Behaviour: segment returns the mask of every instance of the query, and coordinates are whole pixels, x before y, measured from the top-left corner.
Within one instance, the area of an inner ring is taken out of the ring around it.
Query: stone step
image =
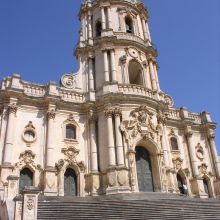
[[[133,220],[138,219],[161,220],[159,219],[170,220],[178,219],[185,220],[215,220],[220,219],[220,200],[214,199],[196,199],[174,195],[158,193],[145,194],[141,193],[139,194],[132,194],[92,197],[81,198],[77,197],[39,197],[38,212],[38,219],[40,220],[55,219],[68,220],[75,219],[79,220],[83,219],[92,220],[99,220],[103,219],[112,220]]]

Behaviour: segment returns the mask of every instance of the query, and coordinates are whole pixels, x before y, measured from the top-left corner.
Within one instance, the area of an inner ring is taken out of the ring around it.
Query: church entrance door
[[[74,170],[70,168],[67,168],[67,169],[64,175],[64,196],[76,196],[77,194],[77,178],[76,174]]]
[[[209,198],[211,197],[211,193],[210,193],[208,181],[205,179],[203,179],[204,189],[206,194],[207,194]]]
[[[20,174],[19,183],[19,192],[22,192],[23,191],[25,187],[33,186],[33,173],[30,169],[26,168],[22,169],[24,170],[21,170]]]
[[[138,181],[139,191],[146,192],[152,192],[154,191],[153,184],[152,172],[151,165],[150,157],[149,153],[145,148],[141,147],[136,147],[136,159],[137,177]]]

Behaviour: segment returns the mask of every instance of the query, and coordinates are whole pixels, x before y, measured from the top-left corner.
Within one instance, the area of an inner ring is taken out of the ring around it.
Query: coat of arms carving
[[[131,139],[136,137],[139,135],[145,139],[146,138],[148,138],[154,140],[157,135],[158,132],[157,125],[154,124],[153,119],[154,114],[146,107],[148,106],[140,106],[140,107],[134,110],[130,113],[130,115],[132,119],[130,120],[126,120],[121,123],[120,128],[126,140],[127,141],[132,140]]]

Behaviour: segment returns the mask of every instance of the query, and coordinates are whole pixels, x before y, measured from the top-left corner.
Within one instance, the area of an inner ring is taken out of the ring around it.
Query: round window
[[[30,143],[34,142],[36,139],[36,134],[34,130],[25,130],[23,134],[23,138],[25,142]]]

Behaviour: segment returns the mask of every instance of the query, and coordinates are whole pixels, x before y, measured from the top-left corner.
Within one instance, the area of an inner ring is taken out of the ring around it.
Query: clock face
[[[133,48],[129,48],[129,50],[128,51],[130,56],[134,58],[138,58],[138,51],[137,50]]]

